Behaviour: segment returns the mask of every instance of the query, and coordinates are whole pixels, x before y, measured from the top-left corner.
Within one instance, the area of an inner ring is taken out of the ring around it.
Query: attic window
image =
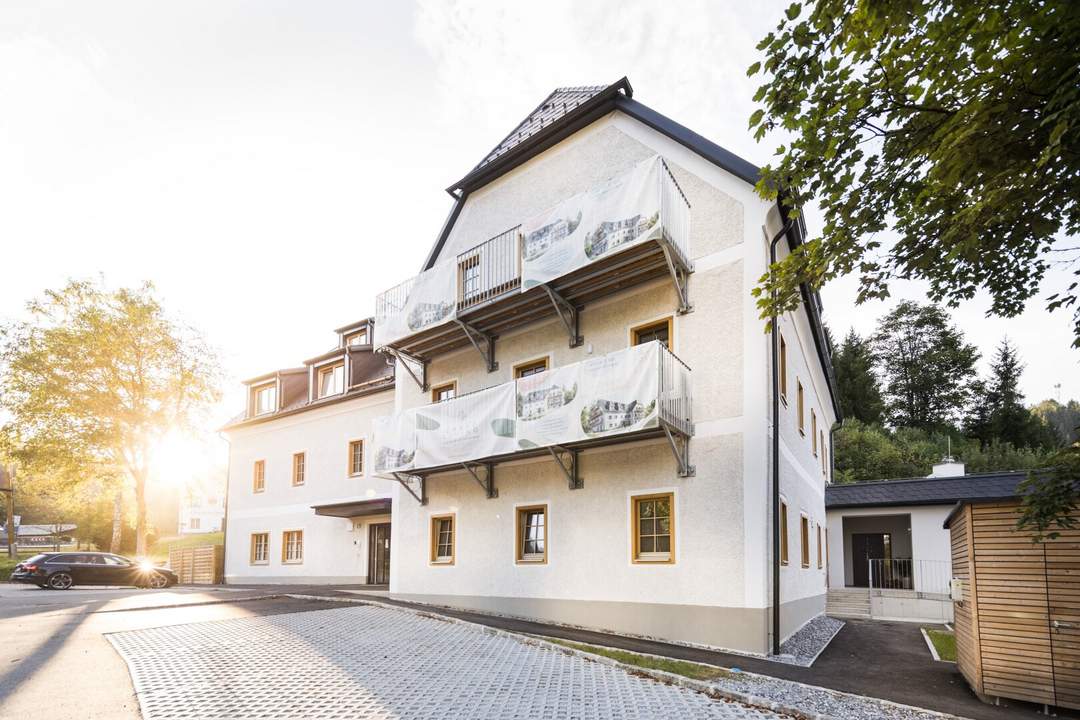
[[[368,340],[367,331],[366,329],[362,329],[345,336],[345,346],[362,345],[367,344]]]
[[[276,409],[276,404],[277,400],[276,385],[271,383],[253,389],[253,401],[254,415],[260,415],[272,412]]]
[[[318,369],[318,397],[323,398],[331,395],[340,394],[344,389],[344,363],[339,363],[341,362]]]

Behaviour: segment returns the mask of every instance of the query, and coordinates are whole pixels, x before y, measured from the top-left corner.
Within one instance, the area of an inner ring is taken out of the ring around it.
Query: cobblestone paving
[[[781,717],[769,711],[711,698],[698,692],[631,675],[623,670],[471,627],[383,607],[356,607],[172,626],[111,634],[107,636],[128,663],[145,720],[172,719],[321,718],[512,718],[516,720],[539,718],[704,718],[769,720]]]

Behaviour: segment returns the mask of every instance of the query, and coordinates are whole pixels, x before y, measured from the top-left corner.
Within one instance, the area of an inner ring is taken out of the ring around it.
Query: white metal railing
[[[521,247],[520,226],[516,226],[462,253],[457,256],[458,278],[458,309],[461,310],[476,306],[510,291],[519,289],[521,274]]]
[[[950,594],[951,562],[939,560],[925,560],[905,558],[893,559],[867,559],[870,590],[909,590],[924,594],[946,595]]]
[[[520,224],[459,254],[452,260],[443,261],[420,275],[405,281],[376,296],[375,321],[376,344],[383,345],[421,330],[457,317],[457,313],[483,304],[508,293],[520,291],[522,284],[522,237]],[[661,228],[664,240],[684,267],[690,268],[690,208],[688,200],[665,162],[661,161],[657,177]]]
[[[660,420],[667,423],[683,434],[689,436],[693,434],[691,379],[690,368],[665,346],[661,345],[659,356],[658,409]]]

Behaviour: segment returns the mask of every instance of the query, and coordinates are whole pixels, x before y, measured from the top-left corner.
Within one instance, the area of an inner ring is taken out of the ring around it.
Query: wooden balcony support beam
[[[689,437],[675,430],[666,423],[660,422],[661,426],[668,441],[678,467],[678,475],[681,477],[690,477],[695,475],[697,469],[690,463],[689,442]]]
[[[489,373],[497,370],[499,366],[495,358],[495,336],[484,332],[469,324],[459,319],[453,320],[462,329],[469,341],[480,354],[484,360]]]
[[[579,467],[579,451],[575,449],[568,449],[561,446],[552,446],[548,448],[554,461],[566,477],[568,481],[568,485],[571,490],[581,489],[585,486],[583,480],[580,476]]]
[[[569,348],[579,347],[583,342],[583,336],[580,335],[579,314],[580,309],[568,301],[547,283],[540,285],[547,294],[553,306],[555,311],[565,328],[569,338]]]
[[[663,252],[668,271],[673,283],[679,302],[678,312],[680,315],[692,312],[693,307],[689,299],[689,276],[693,271],[692,264],[688,266],[674,250],[665,238],[658,241]]]
[[[380,351],[397,359],[399,366],[404,367],[409,375],[423,392],[427,392],[429,388],[426,371],[427,364],[427,360],[392,347],[382,347]]]
[[[427,505],[426,482],[426,478],[421,475],[417,475],[401,472],[392,472],[392,476],[408,493],[414,497],[421,506]],[[418,485],[417,491],[412,488],[413,482]]]
[[[488,499],[493,499],[498,497],[498,491],[495,485],[495,464],[490,462],[486,463],[467,463],[461,463],[462,468],[467,471],[485,492]],[[483,479],[476,470],[483,467]]]

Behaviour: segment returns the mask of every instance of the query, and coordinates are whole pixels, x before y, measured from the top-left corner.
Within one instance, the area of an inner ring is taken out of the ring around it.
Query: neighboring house
[[[192,534],[201,534],[221,531],[225,514],[224,496],[207,494],[201,491],[197,491],[186,495],[181,501],[178,516],[178,525],[179,533],[183,535]]]
[[[55,524],[16,524],[16,545],[20,547],[45,547],[61,545],[69,545],[75,543],[71,532],[77,529],[77,525],[68,523],[59,523]],[[7,526],[0,524],[0,541],[6,548],[7,540]]]
[[[963,464],[947,459],[936,466],[930,477],[832,485],[825,490],[829,544],[829,614],[905,620],[952,621],[953,606],[950,599],[951,561],[950,537],[943,523],[958,502],[1011,496],[1027,471],[965,474]]]
[[[372,475],[371,419],[393,411],[393,369],[386,356],[372,353],[370,319],[337,329],[337,347],[295,368],[281,370],[247,380],[247,410],[224,427],[230,443],[225,572],[226,582],[263,583],[386,583],[388,579],[392,482]]]
[[[779,318],[781,557],[772,555],[770,343],[751,292],[766,271],[773,236],[781,258],[803,242],[804,224],[755,192],[758,168],[633,99],[626,79],[610,86],[565,88],[554,91],[466,176],[448,188],[456,202],[422,268],[426,278],[457,277],[457,286],[446,289],[447,314],[431,312],[432,297],[402,301],[400,289],[376,299],[375,345],[397,360],[394,414],[376,426],[376,454],[399,486],[393,500],[391,597],[762,654],[772,647],[772,565],[780,563],[781,639],[825,610],[824,496],[830,468],[829,429],[837,419],[829,349],[819,317],[820,298],[804,287],[802,307]],[[551,387],[577,387],[566,403],[521,398],[524,418],[515,420],[519,391],[538,390],[537,373],[552,373]],[[248,472],[254,453],[237,462],[234,442],[234,472]],[[466,421],[450,410],[455,403],[470,408]]]

